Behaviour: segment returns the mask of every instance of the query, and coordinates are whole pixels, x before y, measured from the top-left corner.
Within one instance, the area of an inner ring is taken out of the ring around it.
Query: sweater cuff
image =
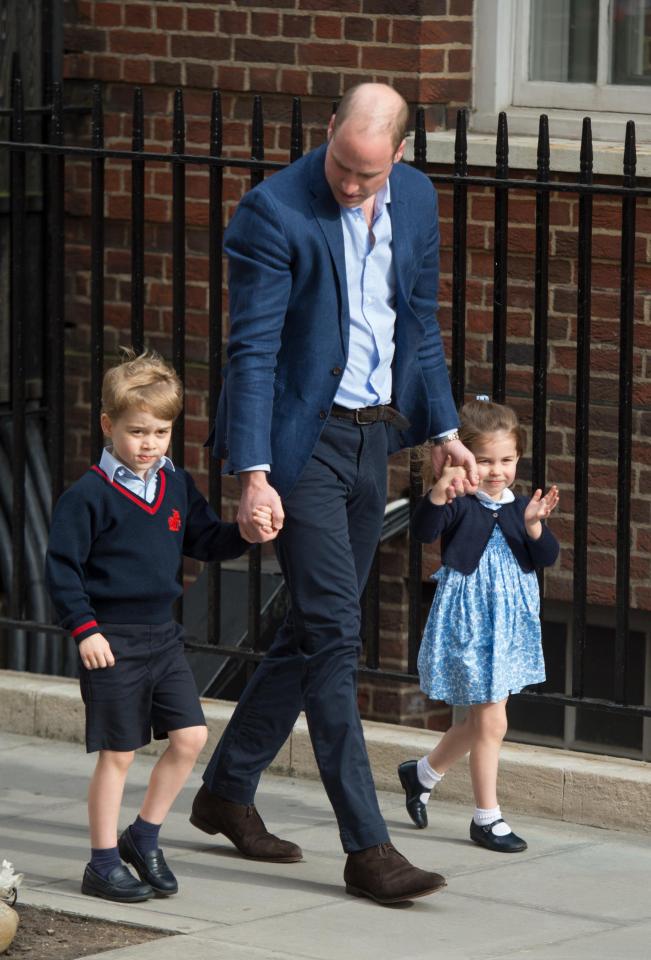
[[[78,645],[83,640],[95,633],[99,632],[99,627],[97,621],[93,619],[84,622],[78,626],[71,630],[71,636]]]

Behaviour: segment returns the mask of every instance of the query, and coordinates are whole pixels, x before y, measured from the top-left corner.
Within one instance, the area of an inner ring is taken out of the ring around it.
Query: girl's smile
[[[475,456],[479,478],[479,488],[495,500],[501,499],[502,491],[510,487],[515,480],[518,457],[515,437],[507,431],[501,430],[494,433],[483,435],[478,442],[473,444],[472,451]]]

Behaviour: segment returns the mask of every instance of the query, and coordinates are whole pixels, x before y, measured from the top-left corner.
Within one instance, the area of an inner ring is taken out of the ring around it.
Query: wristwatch
[[[438,437],[430,438],[429,442],[435,446],[442,446],[452,441],[459,439],[459,434],[458,429],[447,434]]]

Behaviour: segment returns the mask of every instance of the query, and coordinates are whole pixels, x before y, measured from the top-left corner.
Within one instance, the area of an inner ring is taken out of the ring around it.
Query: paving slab
[[[180,882],[179,896],[126,906],[82,896],[78,886],[88,854],[85,797],[94,762],[80,744],[42,740],[32,735],[0,734],[0,859],[7,858],[27,877],[19,892],[21,902],[119,922],[130,922],[179,934],[149,943],[97,954],[107,960],[334,960],[549,960],[650,960],[651,954],[651,848],[645,836],[518,814],[509,819],[530,844],[526,853],[508,856],[485,851],[468,841],[470,807],[438,800],[429,805],[430,827],[418,832],[407,819],[400,793],[380,792],[380,803],[395,845],[416,864],[442,871],[450,881],[447,890],[438,895],[388,909],[346,895],[342,880],[344,862],[333,814],[321,785],[315,781],[265,775],[257,799],[269,829],[302,845],[305,861],[297,864],[267,864],[244,860],[224,838],[200,833],[187,821],[192,799],[200,784],[200,770],[194,771],[163,828],[162,844]],[[123,807],[124,825],[136,815],[155,757],[139,754],[131,769]]]

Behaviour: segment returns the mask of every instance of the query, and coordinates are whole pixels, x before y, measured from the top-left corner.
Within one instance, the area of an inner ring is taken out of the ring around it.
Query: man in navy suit
[[[321,777],[335,812],[347,860],[344,873],[347,891],[385,904],[427,895],[446,885],[442,876],[413,867],[392,846],[378,805],[357,707],[356,680],[360,643],[360,598],[378,542],[386,503],[387,454],[430,439],[436,472],[448,455],[474,473],[474,460],[456,435],[457,420],[436,316],[439,242],[437,197],[428,178],[401,162],[408,111],[404,99],[384,84],[362,84],[347,92],[328,128],[328,142],[245,195],[226,233],[231,325],[225,381],[217,413],[214,452],[242,482],[238,520],[251,540],[277,539],[277,553],[291,597],[291,610],[266,657],[248,684],[209,764],[193,806],[192,823],[209,833],[224,833],[246,857],[285,862],[300,860],[301,848],[268,833],[253,804],[259,777],[275,756],[304,708]],[[252,519],[255,507],[270,506],[274,523],[262,537]]]

